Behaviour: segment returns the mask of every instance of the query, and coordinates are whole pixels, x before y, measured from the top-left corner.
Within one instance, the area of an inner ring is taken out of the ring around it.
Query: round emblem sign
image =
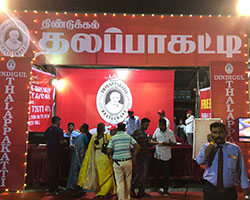
[[[0,49],[1,53],[5,56],[11,56],[20,57],[26,53],[29,47],[30,41],[30,34],[28,29],[24,23],[21,20],[17,19],[13,20],[7,19],[0,26]]]
[[[229,62],[225,67],[225,71],[227,74],[231,74],[233,71],[233,67]]]
[[[128,109],[132,107],[132,96],[130,90],[126,84],[122,81],[117,78],[112,78],[112,79],[105,81],[101,86],[98,91],[96,99],[96,104],[98,112],[103,120],[107,122],[112,124],[116,124],[123,121],[127,116],[128,115],[127,113]]]
[[[8,60],[7,65],[6,63],[8,70],[13,71],[15,69],[16,65],[15,61],[13,59],[9,59],[11,60]]]

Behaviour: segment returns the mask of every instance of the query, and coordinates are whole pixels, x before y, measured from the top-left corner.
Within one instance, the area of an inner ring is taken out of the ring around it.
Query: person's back
[[[74,192],[72,193],[79,195],[77,196],[81,196],[85,194],[87,192],[84,189],[77,186],[77,182],[79,174],[80,169],[84,158],[88,143],[88,139],[86,135],[83,133],[81,133],[76,139],[73,150],[71,164],[68,178],[67,187],[65,187],[69,190],[74,190]]]
[[[52,117],[52,126],[47,129],[45,133],[45,139],[47,143],[47,153],[50,165],[49,175],[49,182],[48,180],[49,188],[49,193],[54,194],[58,193],[59,179],[59,171],[63,153],[63,143],[64,145],[63,136],[63,132],[61,128],[59,128],[61,121],[60,117],[56,116]]]
[[[89,142],[91,141],[92,135],[89,131],[89,125],[85,123],[83,124],[82,124],[80,128],[80,132],[84,133],[86,136],[88,140],[86,148],[87,147],[88,147]]]
[[[88,145],[92,137],[92,134],[88,131],[89,132],[85,133],[88,140],[88,144],[86,145]]]
[[[62,146],[61,141],[63,138],[63,132],[61,128],[55,126],[51,126],[46,130],[45,135],[45,139],[47,142],[47,149],[48,153],[61,153],[62,151]]]
[[[111,139],[113,142],[114,147],[113,148],[114,152],[113,157],[113,159],[124,159],[131,158],[131,154],[130,149],[132,138],[129,134],[124,134],[119,131]]]
[[[79,135],[76,139],[74,147],[74,151],[76,151],[80,160],[81,165],[83,160],[83,159],[89,143],[89,141],[87,137],[84,133],[83,133]]]
[[[131,158],[134,159],[136,155],[140,148],[136,141],[130,135],[125,133],[125,124],[121,123],[119,123],[117,129],[118,129],[117,133],[113,136],[112,136],[108,145],[108,149],[107,152],[110,158],[112,157],[113,161],[113,165],[115,176],[117,186],[117,190],[118,200],[129,200],[130,198],[130,187],[132,175],[132,163]],[[132,144],[135,148],[133,153],[133,157],[132,158],[130,148]]]

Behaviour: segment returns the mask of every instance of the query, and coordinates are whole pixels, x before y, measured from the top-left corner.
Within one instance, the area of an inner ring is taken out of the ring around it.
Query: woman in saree
[[[101,151],[103,143],[108,143],[111,137],[105,133],[105,126],[103,123],[99,123],[97,127],[97,133],[93,135],[90,142],[79,174],[78,181],[78,185],[85,188],[85,189],[94,190],[96,195],[102,197],[109,195],[115,194],[116,189],[113,174],[112,160],[108,158],[106,154]]]
[[[80,195],[81,193],[83,194],[87,192],[82,189],[81,187],[80,189],[78,185],[77,187],[77,182],[79,174],[80,169],[89,143],[88,139],[86,135],[86,127],[88,127],[88,125],[87,124],[83,124],[80,128],[80,133],[81,133],[76,139],[73,145],[73,149],[72,156],[71,164],[70,168],[68,181],[67,184],[67,190],[73,190],[75,194],[76,193]]]

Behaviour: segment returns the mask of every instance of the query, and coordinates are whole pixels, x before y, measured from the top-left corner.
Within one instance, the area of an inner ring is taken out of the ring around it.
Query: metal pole
[[[196,82],[197,83],[196,86],[196,95],[195,110],[195,117],[199,118],[200,114],[200,103],[199,88],[200,90],[199,85],[199,67],[196,73],[197,76],[195,77],[197,77]]]

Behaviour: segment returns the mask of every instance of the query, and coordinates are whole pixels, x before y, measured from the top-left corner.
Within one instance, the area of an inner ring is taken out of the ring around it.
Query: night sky
[[[102,12],[113,13],[127,13],[164,14],[182,14],[187,15],[191,14],[196,15],[210,15],[208,14],[217,15],[219,14],[224,15],[237,15],[236,9],[237,1],[239,0],[122,0],[124,1],[118,0],[7,0],[8,6],[10,9],[23,10],[38,10],[42,11],[46,10],[51,11],[69,11],[76,12],[74,11],[91,12],[97,12],[104,13]]]

